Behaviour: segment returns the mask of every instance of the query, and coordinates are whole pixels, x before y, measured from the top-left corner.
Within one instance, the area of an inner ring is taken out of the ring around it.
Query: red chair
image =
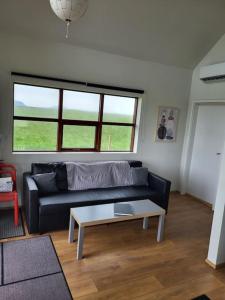
[[[15,166],[10,164],[6,164],[0,163],[0,175],[8,175],[12,178],[13,184],[13,191],[11,192],[0,192],[0,202],[4,202],[13,201],[14,203],[14,222],[17,227],[18,223],[18,216],[19,212],[18,203],[18,195],[16,187],[16,170]]]

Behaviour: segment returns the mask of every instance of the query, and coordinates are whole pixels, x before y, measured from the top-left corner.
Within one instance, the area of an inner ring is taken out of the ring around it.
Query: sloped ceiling
[[[188,68],[193,68],[225,32],[225,0],[89,0],[89,7],[87,13],[79,20],[71,25],[71,34],[68,40],[65,39],[65,27],[62,21],[55,16],[50,7],[48,0],[8,0],[6,1],[1,1],[0,12],[0,32],[10,33],[23,35],[39,39],[46,39],[80,46],[139,59],[153,61],[165,64]]]

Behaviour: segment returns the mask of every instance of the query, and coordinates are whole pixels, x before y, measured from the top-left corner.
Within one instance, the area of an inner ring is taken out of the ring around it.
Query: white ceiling
[[[208,51],[225,32],[225,0],[89,0],[89,7],[87,12],[84,17],[71,25],[71,34],[68,40],[65,39],[65,28],[63,22],[55,16],[50,7],[48,0],[7,0],[1,1],[0,12],[0,31],[16,34],[20,34],[40,39],[40,38],[77,45],[89,48],[131,57],[158,62],[165,64],[191,68],[195,66]]]

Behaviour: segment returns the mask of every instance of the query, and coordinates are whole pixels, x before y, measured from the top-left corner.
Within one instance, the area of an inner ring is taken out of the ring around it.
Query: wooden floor
[[[67,240],[68,231],[55,232],[51,235],[73,296],[77,300],[110,299],[108,300],[130,299],[148,300],[175,299],[183,300],[192,298],[206,293],[211,299],[225,299],[225,268],[220,270],[212,270],[205,262],[209,240],[212,217],[210,208],[188,196],[181,196],[177,194],[171,194],[169,212],[166,219],[165,241],[156,243],[157,218],[151,219],[151,229],[146,231],[142,230],[142,221],[127,222],[88,228],[85,233],[84,252],[85,258],[80,261],[75,260],[76,250],[76,243],[68,245]]]

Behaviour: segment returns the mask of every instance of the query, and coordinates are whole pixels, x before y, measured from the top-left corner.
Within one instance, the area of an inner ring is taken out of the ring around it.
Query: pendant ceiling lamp
[[[57,16],[66,23],[67,29],[66,34],[66,38],[68,38],[69,30],[70,23],[77,20],[84,15],[88,7],[88,0],[50,0],[50,4],[52,9]]]

